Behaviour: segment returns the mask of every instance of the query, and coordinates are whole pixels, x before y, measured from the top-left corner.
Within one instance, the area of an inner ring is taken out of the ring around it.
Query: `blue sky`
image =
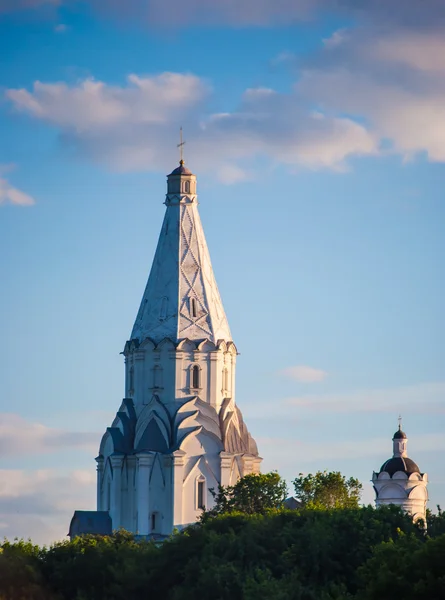
[[[445,503],[445,480],[442,456],[445,449],[444,301],[445,77],[445,9],[440,1],[430,0],[428,12],[413,1],[369,2],[214,0],[191,0],[186,8],[176,0],[114,1],[0,0],[0,229],[2,293],[0,299],[0,535],[27,536],[44,543],[65,536],[73,509],[95,508],[95,462],[99,440],[123,397],[124,369],[120,353],[130,333],[148,275],[164,212],[165,176],[177,163],[178,126],[184,126],[187,163],[198,176],[200,210],[216,275],[235,341],[240,351],[237,373],[237,399],[264,458],[264,470],[276,469],[289,480],[300,473],[333,468],[363,480],[365,502],[373,500],[370,476],[392,453],[391,439],[400,413],[409,438],[408,452],[429,475],[430,507]]]

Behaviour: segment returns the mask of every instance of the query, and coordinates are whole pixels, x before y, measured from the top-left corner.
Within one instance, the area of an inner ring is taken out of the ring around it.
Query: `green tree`
[[[393,600],[398,597],[407,600],[440,600],[445,597],[445,534],[433,539],[427,539],[412,535],[406,535],[400,532],[397,538],[381,544],[374,549],[373,555],[358,571],[362,584],[355,597],[358,600]]]
[[[42,576],[40,568],[42,552],[38,546],[33,545],[31,541],[18,540],[12,543],[6,540],[0,545],[0,600],[50,600],[52,596]]]
[[[435,514],[429,509],[427,509],[426,519],[427,525],[427,532],[428,536],[433,538],[443,534],[445,534],[445,511],[442,511],[440,506],[437,504],[437,514]]]
[[[218,491],[210,490],[215,500],[215,506],[210,510],[203,514],[203,520],[209,517],[224,513],[239,512],[247,514],[261,514],[270,509],[275,509],[281,507],[287,495],[287,486],[285,482],[276,471],[264,474],[249,474],[238,480],[234,486],[219,486]]]
[[[313,508],[358,508],[362,489],[362,484],[356,479],[351,477],[347,480],[340,472],[325,472],[318,471],[315,475],[309,474],[305,477],[301,472],[293,483],[297,499],[301,502],[302,507]]]

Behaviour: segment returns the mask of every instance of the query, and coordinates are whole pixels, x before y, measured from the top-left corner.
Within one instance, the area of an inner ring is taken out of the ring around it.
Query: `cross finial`
[[[399,431],[401,431],[402,421],[402,417],[399,413],[398,421],[398,425]]]
[[[186,142],[184,141],[183,140],[183,130],[181,125],[180,130],[180,142],[177,146],[180,150],[180,165],[182,165],[184,164],[183,155],[183,148]]]

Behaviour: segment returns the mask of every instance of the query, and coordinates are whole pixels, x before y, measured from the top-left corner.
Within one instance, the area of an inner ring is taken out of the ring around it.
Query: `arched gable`
[[[395,480],[406,480],[408,479],[408,475],[405,472],[401,471],[397,471],[392,475],[392,479]]]
[[[382,487],[378,494],[378,499],[381,500],[387,499],[388,500],[406,500],[407,494],[403,487],[392,483],[388,483]]]
[[[113,453],[114,451],[114,447],[113,440],[110,433],[108,427],[107,430],[103,436],[102,437],[99,450],[99,454],[105,457],[107,457]]]
[[[143,433],[135,440],[135,447],[136,451],[147,450],[162,453],[164,454],[168,452],[169,448],[169,441],[166,429],[161,420],[153,413],[144,430],[139,430]]]
[[[204,352],[215,351],[217,348],[215,344],[211,341],[208,339],[204,339],[206,340],[203,340],[197,344],[197,350]]]
[[[152,338],[148,337],[144,339],[144,341],[140,344],[139,348],[142,349],[153,350],[156,348],[156,344]]]
[[[408,496],[410,500],[426,500],[428,499],[428,495],[426,487],[423,485],[417,485],[411,489]]]
[[[161,340],[157,346],[157,349],[161,349],[165,348],[173,350],[177,349],[176,348],[176,346],[174,342],[169,338],[163,338],[165,339]]]
[[[185,338],[178,342],[177,347],[176,345],[177,350],[186,351],[192,351],[196,350],[197,346],[196,342],[192,341],[187,338]]]
[[[150,422],[154,419],[157,424],[160,431],[161,431],[167,445],[167,449],[171,446],[172,440],[172,428],[169,414],[163,403],[161,403],[157,395],[153,395],[149,403],[145,406],[140,415],[136,425],[134,448],[140,448],[141,440],[145,433]],[[145,436],[143,444],[145,444],[149,442]],[[156,436],[157,434],[153,428],[153,432]]]
[[[222,339],[218,340],[216,345],[218,350],[222,350],[224,352],[228,351],[227,350],[227,344],[224,339],[223,341]]]

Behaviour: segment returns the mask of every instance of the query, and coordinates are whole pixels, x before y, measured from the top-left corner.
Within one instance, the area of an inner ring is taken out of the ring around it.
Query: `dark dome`
[[[180,164],[180,166],[173,170],[170,174],[170,176],[175,175],[193,175],[193,173],[188,169],[184,166],[184,162],[181,159]]]
[[[406,439],[407,437],[407,435],[399,428],[397,432],[394,434],[393,439]]]
[[[410,475],[413,473],[420,473],[419,467],[417,465],[414,461],[406,457],[393,457],[385,462],[381,467],[380,472],[386,472],[392,477],[397,471],[401,471],[407,473],[405,474]]]

